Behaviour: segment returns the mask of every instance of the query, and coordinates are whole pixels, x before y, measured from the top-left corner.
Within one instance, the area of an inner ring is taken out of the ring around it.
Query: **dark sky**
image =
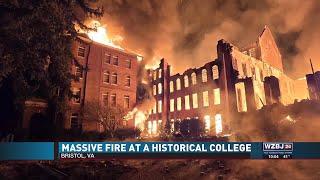
[[[107,26],[108,30],[111,35],[120,35],[125,39],[121,42],[121,46],[142,54],[147,62],[147,64],[155,64],[162,57],[166,58],[174,67],[174,71],[181,72],[187,68],[197,66],[202,66],[204,63],[216,58],[216,45],[218,40],[223,38],[238,46],[242,46],[255,41],[265,25],[268,25],[273,32],[283,57],[286,71],[294,78],[302,77],[306,73],[310,72],[310,68],[307,59],[312,58],[316,69],[320,70],[320,52],[319,48],[320,32],[320,0],[261,0],[257,1],[253,0],[138,0],[101,0],[100,3],[104,6],[105,14],[101,20],[103,24]]]

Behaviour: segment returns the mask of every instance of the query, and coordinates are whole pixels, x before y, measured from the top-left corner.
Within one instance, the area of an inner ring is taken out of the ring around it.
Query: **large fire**
[[[140,129],[142,131],[143,131],[145,127],[144,128],[145,121],[146,121],[148,117],[148,113],[144,112],[145,111],[139,110],[136,106],[132,111],[128,112],[126,116],[125,114],[124,120],[128,121],[130,120],[134,120],[134,127]]]
[[[80,32],[83,32],[87,34],[90,39],[96,42],[109,46],[122,50],[124,50],[124,48],[119,45],[116,44],[116,42],[120,42],[124,39],[122,36],[118,35],[114,36],[111,38],[108,36],[108,32],[106,26],[101,24],[99,21],[93,20],[87,23],[86,23],[88,27],[96,29],[94,30],[85,31],[79,28],[78,28]],[[140,62],[143,60],[143,56],[141,54],[137,53],[137,61]]]
[[[159,56],[155,55],[151,60],[150,62],[149,60],[149,63],[145,65],[145,69],[149,69],[154,70],[158,68],[159,66],[159,62],[161,58],[161,56]]]
[[[112,38],[109,38],[108,33],[106,27],[102,26],[99,21],[92,21],[89,23],[89,27],[97,29],[96,30],[90,30],[86,32],[90,39],[96,42],[103,44],[119,49],[123,50],[124,49],[120,46],[113,43],[115,42],[119,42],[123,40],[124,39],[120,36],[118,36],[118,35]]]

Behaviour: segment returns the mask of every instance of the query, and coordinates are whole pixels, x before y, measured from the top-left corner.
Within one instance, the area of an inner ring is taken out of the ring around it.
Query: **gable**
[[[261,59],[266,62],[267,62],[274,67],[279,69],[279,70],[283,71],[283,67],[281,55],[276,43],[269,28],[266,25],[262,33],[259,37],[258,41],[261,55]]]

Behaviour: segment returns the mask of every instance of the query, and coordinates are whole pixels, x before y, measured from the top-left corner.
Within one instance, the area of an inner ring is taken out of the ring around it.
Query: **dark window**
[[[125,108],[129,108],[130,106],[130,100],[129,96],[124,96],[124,106]]]
[[[119,65],[119,61],[118,56],[113,56],[113,65],[119,66],[117,65]]]
[[[116,94],[112,94],[111,97],[111,106],[114,106],[112,107],[116,106]]]
[[[80,103],[80,101],[81,89],[79,88],[74,88],[72,92],[72,96],[74,96],[72,98],[74,103]]]
[[[103,78],[103,83],[110,83],[110,74],[107,70],[105,73],[104,71]]]
[[[111,83],[113,84],[117,84],[117,73],[113,73],[112,76]]]
[[[80,127],[79,124],[80,126],[79,122],[78,113],[72,113],[70,120],[71,125],[71,129],[77,129]]]
[[[76,66],[76,69],[75,74],[76,78],[82,78],[83,77],[82,68],[80,66]]]
[[[110,64],[111,62],[111,54],[105,54],[105,62],[106,64]]]
[[[85,57],[85,46],[83,44],[79,44],[78,51],[78,56],[81,57]]]
[[[126,76],[125,86],[130,87],[131,81],[130,83],[131,79],[130,76]]]
[[[102,102],[104,106],[108,106],[108,102],[109,96],[107,92],[106,94],[102,94]]]
[[[126,61],[126,67],[130,69],[131,67],[131,60],[129,59],[127,60]]]

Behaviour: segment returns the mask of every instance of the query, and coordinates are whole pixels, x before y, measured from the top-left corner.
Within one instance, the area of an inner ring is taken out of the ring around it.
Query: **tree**
[[[70,63],[73,56],[71,52],[71,42],[79,35],[75,27],[87,28],[83,22],[88,17],[101,17],[104,11],[100,8],[90,8],[91,4],[85,0],[36,0],[26,0],[22,1],[18,0],[6,0],[0,2],[0,100],[0,119],[2,124],[8,123],[14,126],[13,120],[18,121],[21,117],[21,113],[23,109],[23,102],[30,97],[37,97],[47,99],[49,103],[49,108],[53,114],[62,113],[66,110],[65,102],[70,94]]]
[[[125,110],[120,106],[118,105],[114,107],[106,105],[103,105],[98,102],[89,102],[85,105],[87,106],[84,108],[84,118],[87,119],[91,120],[98,123],[102,125],[105,133],[109,133],[112,138],[116,135],[115,134],[116,130],[120,128],[124,119],[125,114]]]

